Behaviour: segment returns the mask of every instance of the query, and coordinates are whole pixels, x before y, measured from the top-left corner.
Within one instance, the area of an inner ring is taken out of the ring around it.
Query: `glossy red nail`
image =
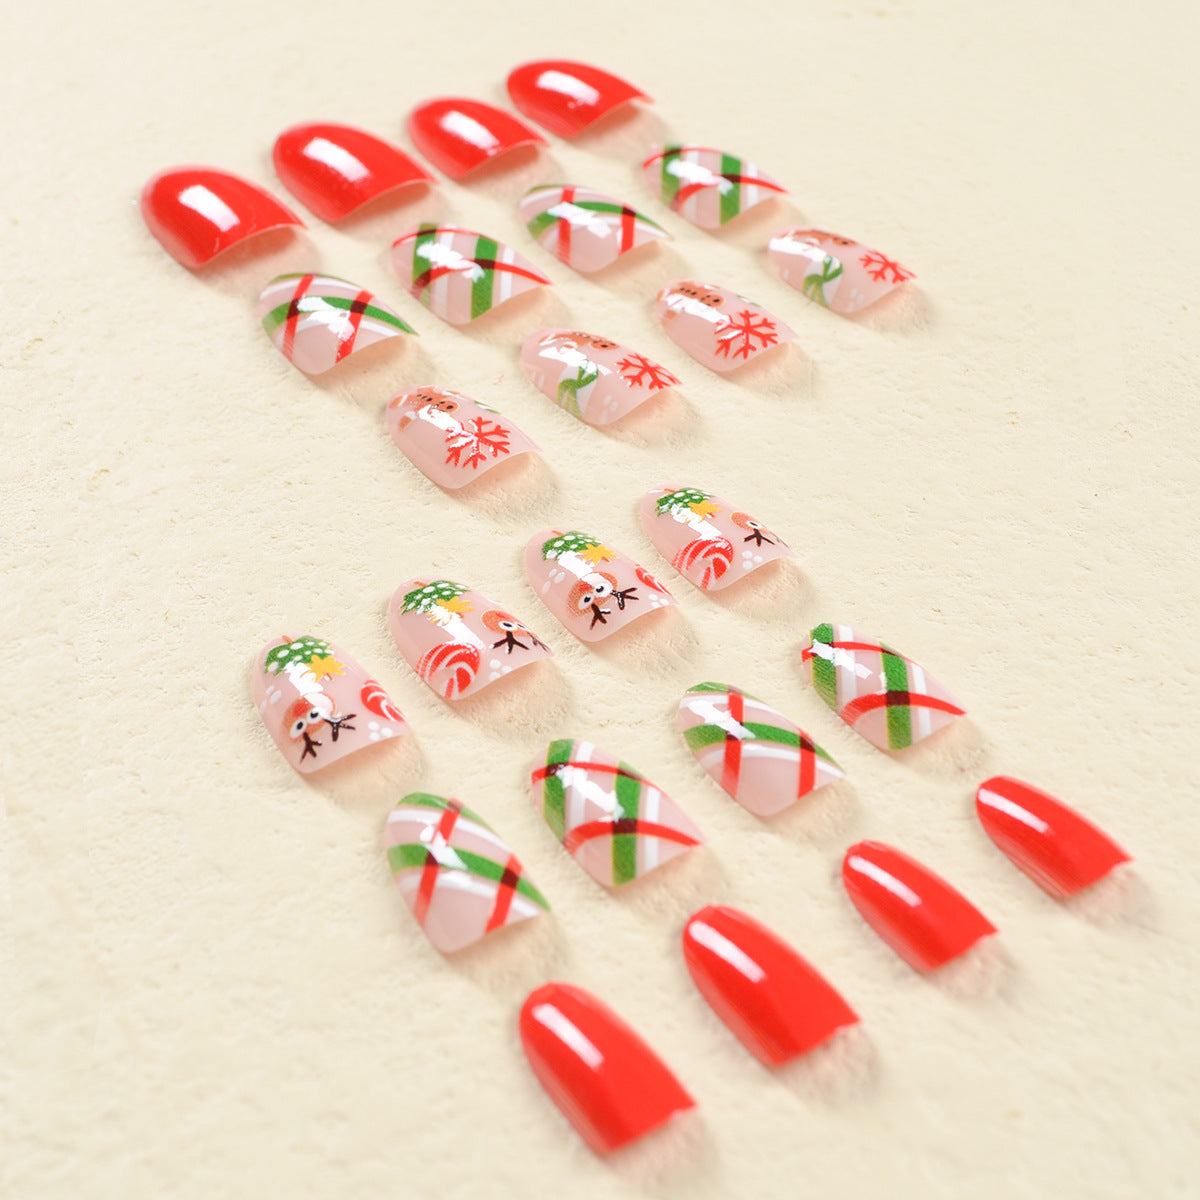
[[[339,221],[369,202],[393,190],[415,184],[433,182],[433,177],[413,159],[398,148],[367,132],[345,125],[326,123],[307,123],[294,126],[281,133],[274,144],[273,159],[277,174],[288,190],[316,215],[328,222]]]
[[[1052,896],[1063,900],[1098,882],[1120,864],[1131,860],[1131,856],[1092,823],[1042,790],[1011,777],[999,776],[986,780],[978,789],[975,806],[986,833],[1012,862]]]
[[[952,886],[922,864],[888,845],[866,840],[851,847],[844,856],[842,874],[847,893],[864,919],[889,946],[916,970],[931,971],[962,955],[981,939],[997,931],[990,921]]]
[[[163,171],[144,184],[140,199],[141,214],[151,232],[174,258],[193,270],[250,237],[280,227],[303,226],[303,222],[272,195],[256,185],[224,171],[202,166],[184,166]]]
[[[769,1066],[779,1066],[823,1044],[841,1028],[858,1023],[859,1017],[832,986],[782,939],[748,915],[730,907],[713,905],[694,913],[685,927],[682,940],[686,964],[696,986],[720,1018],[755,1056]]]
[[[546,144],[543,137],[511,114],[484,102],[463,98],[443,98],[429,101],[415,107],[409,114],[407,125],[409,135],[421,154],[451,178],[461,178],[491,160],[520,146]]]
[[[656,1129],[680,1113],[695,1107],[695,1102],[664,1063],[632,1029],[606,1005],[582,989],[565,983],[549,983],[533,991],[523,1003],[519,1025],[523,1049],[538,1080],[596,1154],[606,1155]]]
[[[577,135],[602,116],[635,99],[650,100],[645,93],[611,73],[582,63],[563,60],[544,60],[525,64],[514,69],[507,78],[507,88],[513,103],[523,114],[560,137],[569,138]]]

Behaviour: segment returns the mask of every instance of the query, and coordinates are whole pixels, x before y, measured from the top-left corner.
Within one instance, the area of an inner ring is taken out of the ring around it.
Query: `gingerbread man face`
[[[694,283],[686,282],[677,285],[674,290],[680,294],[696,300],[709,307],[720,308],[724,302],[724,297],[718,292]]]

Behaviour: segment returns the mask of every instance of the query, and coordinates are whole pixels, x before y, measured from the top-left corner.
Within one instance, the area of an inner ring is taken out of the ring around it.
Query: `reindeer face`
[[[616,578],[605,572],[596,572],[583,577],[572,589],[567,601],[572,611],[582,614],[612,596],[616,588]]]
[[[284,727],[290,740],[298,740],[310,730],[322,724],[333,714],[334,706],[332,699],[323,693],[312,696],[299,698],[288,708],[284,721]]]

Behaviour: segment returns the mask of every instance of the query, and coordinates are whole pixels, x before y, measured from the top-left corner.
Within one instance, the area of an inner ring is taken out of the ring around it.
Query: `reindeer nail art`
[[[512,422],[494,410],[462,394],[430,386],[424,386],[398,394],[389,403],[386,414],[388,428],[394,441],[417,469],[439,486],[451,490],[461,488],[495,466],[519,455],[537,450],[534,442]]]
[[[353,353],[377,342],[417,332],[373,294],[355,284],[335,277],[312,274],[290,274],[277,277],[268,284],[259,297],[257,315],[273,343],[292,364],[310,376],[328,371]]]
[[[369,677],[359,664],[329,641],[306,634],[295,638],[284,636],[268,644],[259,656],[252,672],[252,688],[256,706],[271,736],[289,762],[301,773],[312,773],[367,746],[410,732],[406,720],[379,683]]]
[[[522,348],[520,364],[535,386],[558,405],[587,424],[604,426],[622,418],[660,391],[678,384],[680,379],[659,364],[611,340],[584,332],[565,330],[539,330],[528,336]]]
[[[659,239],[671,239],[669,233],[647,217],[619,200],[598,191],[572,185],[549,185],[532,188],[520,202],[520,213],[531,235],[547,250],[573,269],[585,273],[596,272],[610,265],[627,252]]]
[[[391,253],[393,266],[403,285],[424,305],[448,323],[459,325],[467,324],[514,297],[551,281],[511,247],[480,234],[452,226],[440,226],[428,223],[395,241]]]
[[[586,533],[551,528],[542,530],[531,538],[525,550],[525,569],[531,585],[552,614],[570,631],[585,642],[598,642],[655,609],[675,604],[674,598],[650,573],[625,555]]]
[[[748,210],[777,194],[786,193],[786,189],[754,164],[718,150],[692,145],[670,145],[651,155],[643,164],[643,174],[648,187],[676,212],[700,228],[709,229],[719,228]]]
[[[854,240],[820,230],[792,228],[780,231],[770,238],[768,256],[785,281],[817,303],[839,314],[848,315],[862,310],[890,293],[906,281],[915,277],[911,271],[881,253]]]
[[[703,590],[719,590],[736,582],[766,563],[791,556],[791,551],[779,537],[747,513],[710,494],[692,487],[664,487],[647,493],[640,502],[639,514],[644,529],[658,551],[690,582]]]
[[[660,291],[655,301],[655,313],[665,332],[696,361],[718,373],[728,373],[774,347],[795,340],[795,333],[775,315],[727,289],[693,280],[680,280],[669,284]]]
[[[493,604],[486,596],[461,584],[443,579],[414,578],[401,585],[392,596],[388,612],[389,628],[401,652],[420,678],[445,699],[457,699],[476,693],[503,676],[552,655],[552,651],[517,617]]]

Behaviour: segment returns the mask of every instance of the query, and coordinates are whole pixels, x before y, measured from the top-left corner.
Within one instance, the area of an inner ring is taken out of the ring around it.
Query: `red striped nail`
[[[783,940],[747,914],[725,906],[709,906],[692,915],[683,932],[684,957],[693,981],[720,1018],[752,1053],[769,1066],[779,1066],[821,1045],[842,1028],[858,1023],[859,1017],[829,983]]]
[[[677,213],[701,228],[709,229],[719,228],[746,211],[787,190],[753,163],[714,149],[693,145],[670,145],[651,155],[643,164],[643,175],[648,186]]]
[[[675,1076],[633,1029],[598,999],[579,987],[553,981],[531,992],[522,1006],[518,1028],[525,1054],[539,1082],[595,1153],[605,1156],[645,1135],[696,1105]]]
[[[966,952],[982,938],[997,931],[987,918],[950,884],[917,861],[890,846],[866,840],[851,847],[843,858],[842,879],[852,902],[873,930],[914,969],[925,971],[935,970]]]
[[[229,173],[209,167],[187,166],[166,170],[152,177],[144,186],[140,201],[141,213],[149,229],[171,255],[188,268],[196,269],[229,249],[258,234],[286,226],[303,226],[303,222],[265,189]]]
[[[425,102],[412,109],[407,122],[409,135],[421,154],[451,178],[460,179],[485,163],[522,146],[545,144],[545,139],[510,113],[483,102],[465,98],[442,98]]]
[[[669,233],[643,214],[607,194],[574,185],[546,185],[532,188],[520,202],[520,214],[530,233],[542,247],[576,270],[585,273],[600,271],[627,253],[656,240],[672,238]]]
[[[1052,896],[1064,900],[1097,882],[1132,857],[1091,822],[1047,793],[1012,777],[999,776],[986,780],[978,789],[975,806],[986,833],[1012,862]]]
[[[577,135],[598,119],[636,99],[649,100],[646,94],[613,74],[583,63],[563,60],[544,60],[524,64],[514,69],[507,78],[507,90],[514,105],[525,115],[560,137],[569,138]]]

